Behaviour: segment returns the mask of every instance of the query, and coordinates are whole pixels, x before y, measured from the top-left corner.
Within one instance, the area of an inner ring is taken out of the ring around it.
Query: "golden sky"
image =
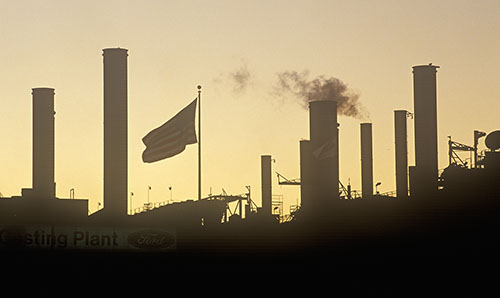
[[[441,66],[438,72],[438,108],[439,168],[447,167],[447,136],[472,146],[473,129],[489,132],[500,128],[498,114],[500,103],[500,1],[462,1],[386,1],[256,1],[126,1],[0,0],[0,80],[2,87],[0,106],[2,124],[0,128],[0,191],[5,196],[19,195],[22,188],[31,188],[31,89],[35,87],[55,87],[56,131],[56,180],[58,197],[69,197],[69,190],[74,187],[76,197],[89,199],[89,209],[94,212],[102,201],[103,185],[103,123],[102,48],[119,47],[128,48],[129,126],[129,192],[134,192],[133,207],[139,207],[146,202],[148,184],[152,187],[150,198],[153,203],[170,200],[169,185],[175,201],[197,198],[197,146],[191,144],[181,155],[152,164],[141,163],[142,137],[166,121],[195,98],[197,85],[202,84],[203,194],[220,194],[223,188],[230,194],[245,193],[247,184],[252,187],[252,197],[260,206],[260,154],[270,154],[276,160],[272,168],[289,178],[299,178],[299,139],[309,138],[308,113],[296,98],[278,96],[272,92],[279,72],[308,70],[311,79],[320,75],[339,78],[356,92],[373,125],[374,153],[374,182],[382,182],[379,191],[395,190],[393,111],[397,109],[413,110],[412,66],[431,63]],[[346,184],[349,179],[354,189],[360,189],[359,119],[340,116],[340,180]],[[285,205],[295,204],[299,198],[299,187],[278,186],[274,175],[274,195],[284,195]],[[409,120],[409,164],[413,165],[413,123]],[[238,85],[231,74],[248,73],[246,84]]]

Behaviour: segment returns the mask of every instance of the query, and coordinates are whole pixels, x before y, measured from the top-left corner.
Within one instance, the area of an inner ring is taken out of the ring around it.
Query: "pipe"
[[[361,141],[361,175],[362,191],[362,195],[363,199],[368,199],[373,197],[373,163],[372,140],[372,123],[360,123]]]

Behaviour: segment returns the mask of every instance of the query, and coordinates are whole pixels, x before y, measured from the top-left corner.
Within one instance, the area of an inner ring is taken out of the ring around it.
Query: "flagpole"
[[[198,84],[197,89],[198,87],[198,200],[201,200],[201,90],[202,86]]]

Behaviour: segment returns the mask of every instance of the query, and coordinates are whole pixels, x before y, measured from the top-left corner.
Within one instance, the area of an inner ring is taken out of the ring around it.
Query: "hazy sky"
[[[230,194],[244,193],[246,184],[251,186],[254,200],[260,205],[260,154],[271,154],[275,160],[272,168],[289,178],[299,178],[299,139],[309,138],[308,113],[296,98],[278,96],[272,92],[279,72],[308,70],[310,79],[320,75],[339,78],[356,92],[373,125],[374,151],[374,182],[382,182],[379,191],[395,190],[393,111],[397,109],[413,110],[412,66],[431,63],[441,66],[438,72],[438,106],[439,168],[447,167],[447,136],[472,146],[473,129],[489,132],[500,128],[500,1],[485,1],[384,1],[256,1],[136,1],[0,0],[0,81],[2,85],[0,99],[1,122],[0,135],[0,191],[5,196],[19,195],[22,188],[31,188],[31,89],[35,87],[55,87],[56,131],[56,196],[66,198],[73,187],[77,198],[89,198],[89,210],[96,211],[103,194],[103,94],[102,48],[120,47],[129,49],[129,192],[134,192],[133,207],[139,207],[147,201],[147,185],[153,186],[149,196],[154,203],[170,200],[169,185],[175,201],[197,198],[197,146],[191,144],[181,155],[153,164],[142,164],[142,137],[174,115],[196,96],[196,85],[202,84],[203,194],[220,194],[223,188]],[[340,116],[340,177],[343,183],[350,181],[354,189],[360,189],[359,119]],[[274,195],[283,195],[286,207],[299,199],[299,187],[278,186],[274,175]],[[413,164],[413,123],[409,118],[409,164]]]

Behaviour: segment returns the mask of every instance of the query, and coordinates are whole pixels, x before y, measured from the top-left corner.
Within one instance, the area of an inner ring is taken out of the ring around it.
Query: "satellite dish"
[[[491,150],[496,150],[500,148],[500,130],[497,130],[492,132],[487,135],[485,141],[485,145]]]

